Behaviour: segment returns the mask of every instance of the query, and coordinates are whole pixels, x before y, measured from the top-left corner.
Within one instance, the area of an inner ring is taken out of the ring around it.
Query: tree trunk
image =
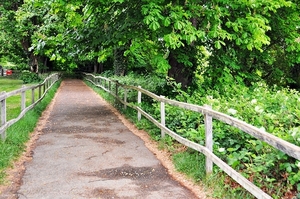
[[[115,75],[122,76],[124,76],[126,72],[127,64],[126,58],[124,56],[124,51],[126,51],[122,48],[116,48],[114,52],[114,67]]]
[[[35,73],[38,73],[39,69],[38,59],[37,56],[36,56],[32,53],[31,52],[30,59],[30,63],[31,71]]]
[[[95,60],[94,64],[94,68],[93,73],[97,73],[98,71],[98,64]]]
[[[39,69],[38,62],[38,58],[33,52],[29,51],[29,48],[31,44],[30,43],[30,38],[28,37],[26,37],[22,39],[21,43],[23,48],[26,53],[29,60],[29,66],[31,71],[37,73],[38,73],[38,67]]]
[[[168,72],[168,76],[174,78],[177,83],[181,83],[182,88],[187,88],[192,82],[193,75],[193,71],[190,71],[188,67],[186,67],[183,63],[179,63],[175,55],[171,52],[169,55],[169,64],[171,67]]]
[[[98,63],[98,67],[99,65],[98,69],[98,73],[101,74],[103,71],[103,63]]]

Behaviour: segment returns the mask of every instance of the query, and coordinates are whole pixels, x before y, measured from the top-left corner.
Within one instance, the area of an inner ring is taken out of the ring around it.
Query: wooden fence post
[[[42,89],[40,84],[39,87],[39,94],[38,99],[40,99],[42,95],[42,90],[41,92]]]
[[[118,96],[118,86],[119,82],[117,81],[116,80],[115,89],[115,94],[117,98]]]
[[[164,101],[161,101],[160,105],[161,119],[161,125],[165,127],[165,105]],[[165,137],[165,133],[164,130],[161,129],[161,137],[163,138]],[[166,97],[163,96],[159,96],[163,99]]]
[[[141,98],[142,94],[141,91],[138,91],[138,104],[141,104]],[[138,111],[138,121],[142,120],[141,119],[141,113],[142,112]],[[141,88],[141,86],[138,86],[138,88]]]
[[[45,93],[46,89],[46,82],[44,82],[43,87],[43,95]]]
[[[26,91],[25,90],[21,92],[21,111],[23,111],[26,107]],[[22,88],[25,88],[25,85],[23,85]]]
[[[205,145],[208,150],[212,152],[213,148],[213,142],[212,125],[212,117],[210,115],[206,114],[204,115],[205,131]],[[213,163],[206,155],[206,174],[208,175],[212,173],[213,167]],[[211,110],[211,107],[207,105],[205,105],[203,106]]]
[[[7,120],[6,115],[6,98],[1,101],[0,101],[1,121],[1,126],[4,126],[6,123],[6,118]],[[5,131],[1,133],[1,137],[3,140],[6,139],[6,130],[3,130]],[[0,94],[6,95],[5,94],[6,92],[5,91]]]
[[[35,93],[35,88],[32,88],[32,97],[31,95],[32,99],[32,104],[34,104],[35,100],[35,95],[34,91]]]
[[[127,90],[125,87],[124,92],[124,103],[125,101],[124,105],[124,109],[128,108],[127,107],[126,102],[127,104]]]

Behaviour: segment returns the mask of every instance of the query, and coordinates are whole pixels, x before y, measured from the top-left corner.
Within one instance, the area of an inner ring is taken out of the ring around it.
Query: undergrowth
[[[136,82],[143,87],[156,94],[156,86],[162,92],[158,93],[183,102],[201,105],[208,104],[214,109],[242,120],[266,131],[278,137],[294,144],[300,147],[300,96],[298,91],[287,89],[289,88],[271,88],[262,82],[253,84],[251,88],[239,85],[232,85],[224,86],[225,92],[219,92],[216,90],[205,90],[200,87],[192,91],[185,91],[181,90],[180,85],[170,81],[153,77],[152,81],[146,76],[140,78],[131,73],[128,77],[112,77],[122,83],[131,85],[131,82]],[[214,144],[214,153],[224,161],[274,198],[295,198],[300,196],[300,162],[284,154],[276,149],[229,125],[214,120],[213,124]],[[204,156],[190,150],[178,152],[173,146],[177,143],[170,138],[164,140],[163,146],[173,152],[174,164],[178,170],[185,173],[196,181],[200,180],[209,187],[211,187],[215,190],[213,196],[217,198],[253,198],[253,196],[215,166],[214,173],[208,177],[200,170],[204,167],[194,165],[204,160]],[[205,140],[204,124],[203,116],[197,113],[166,105],[166,121],[167,127],[188,139],[203,145]],[[129,117],[138,127],[146,130],[157,141],[161,140],[159,129],[145,119],[136,122],[136,112],[128,114],[128,108],[125,112],[120,105],[119,107],[121,112]],[[159,120],[160,104],[151,100],[143,100],[142,108]],[[132,98],[136,98],[135,94]]]

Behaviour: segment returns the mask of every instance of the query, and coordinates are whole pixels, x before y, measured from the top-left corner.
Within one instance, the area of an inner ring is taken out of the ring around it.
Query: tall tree
[[[206,85],[213,87],[220,87],[225,83],[231,83],[236,82],[249,84],[260,79],[265,79],[270,83],[276,83],[287,84],[295,79],[293,71],[299,71],[299,24],[299,15],[298,0],[289,1],[285,0],[270,0],[266,1],[216,0],[212,1],[192,0],[181,1],[149,0],[136,1],[130,0],[116,0],[108,1],[90,0],[86,1],[72,0],[67,2],[56,0],[27,0],[19,11],[18,18],[21,23],[20,30],[32,31],[30,38],[30,48],[36,54],[47,56],[51,59],[61,64],[62,68],[73,68],[83,65],[92,65],[95,73],[108,62],[117,74],[123,74],[131,70],[135,70],[167,74],[185,86],[190,85],[196,74],[204,74]],[[201,66],[201,61],[205,53],[210,55],[208,65]]]
[[[8,61],[13,62],[17,65],[22,67],[22,66],[26,65],[27,61],[27,55],[23,48],[22,47],[22,43],[23,39],[22,35],[18,34],[17,27],[17,23],[15,19],[15,16],[16,12],[23,3],[23,1],[19,0],[12,0],[8,1],[1,1],[0,6],[0,44],[1,42],[0,49],[0,62],[4,62]]]

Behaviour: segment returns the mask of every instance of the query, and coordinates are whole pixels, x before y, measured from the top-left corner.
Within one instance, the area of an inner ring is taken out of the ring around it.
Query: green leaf
[[[164,20],[164,26],[167,27],[171,24],[170,18],[168,17],[167,16]]]
[[[221,42],[219,40],[215,42],[215,48],[220,49],[221,49]]]
[[[150,29],[155,31],[160,28],[160,24],[156,21],[154,21],[150,24],[149,28],[150,26]]]
[[[174,28],[178,30],[181,30],[183,27],[182,23],[180,21],[176,21],[174,25]]]

